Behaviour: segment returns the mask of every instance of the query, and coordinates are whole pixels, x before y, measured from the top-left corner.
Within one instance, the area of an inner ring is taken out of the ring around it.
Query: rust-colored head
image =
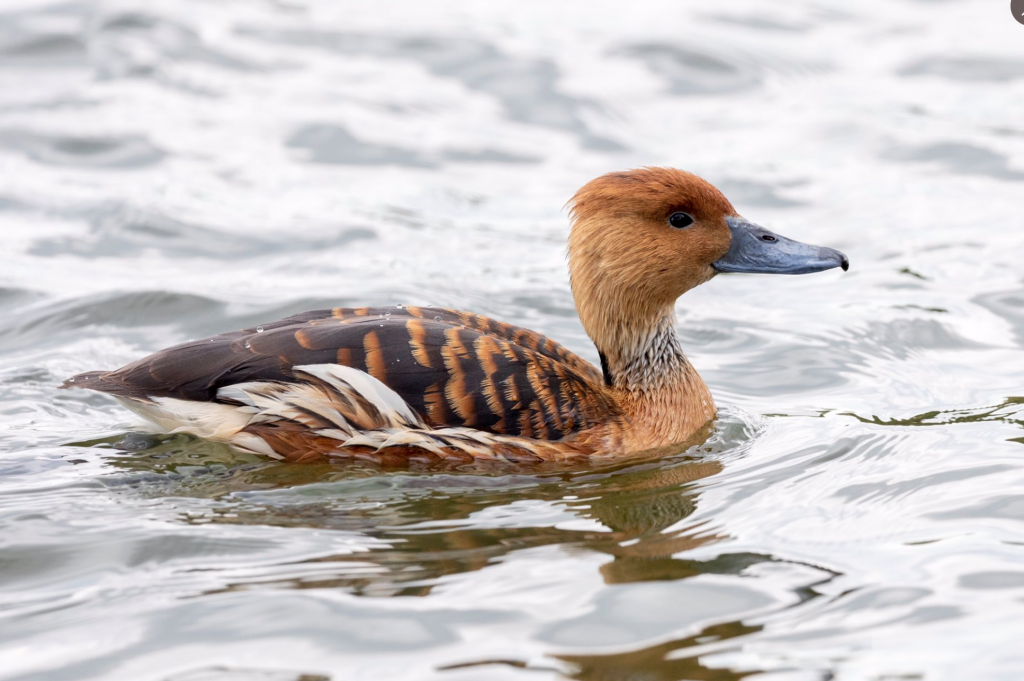
[[[569,240],[569,266],[574,295],[582,323],[602,354],[614,359],[627,346],[642,342],[649,328],[671,313],[676,298],[713,277],[715,264],[730,248],[730,229],[725,219],[737,213],[729,201],[711,184],[691,173],[669,168],[644,168],[602,175],[583,186],[570,201],[572,225]]]
[[[606,294],[613,288],[633,302],[642,297],[645,304],[660,307],[673,302],[686,291],[710,279],[715,274],[714,263],[726,254],[730,246],[730,230],[725,218],[737,215],[732,205],[717,188],[694,174],[670,168],[644,168],[603,175],[582,187],[571,200],[572,229],[569,241],[570,266],[574,287],[595,285],[594,277],[600,278]]]
[[[712,278],[718,272],[799,274],[849,266],[845,255],[833,249],[799,243],[773,233],[740,217],[728,199],[710,183],[688,172],[669,168],[644,168],[604,175],[584,185],[570,201],[572,225],[569,241],[569,268],[580,319],[604,356],[611,357],[642,353],[654,327],[672,322],[674,302],[680,295]]]

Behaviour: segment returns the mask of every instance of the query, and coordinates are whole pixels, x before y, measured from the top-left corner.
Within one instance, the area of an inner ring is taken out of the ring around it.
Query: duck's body
[[[371,457],[395,464],[411,459],[553,461],[583,457],[625,455],[686,441],[716,416],[708,388],[683,355],[674,326],[674,301],[681,293],[711,278],[723,265],[736,266],[737,228],[757,227],[741,220],[721,193],[696,176],[670,169],[646,169],[597,178],[574,197],[569,267],[581,320],[601,353],[601,369],[538,333],[473,314],[438,308],[407,307],[331,309],[308,312],[256,328],[233,332],[169,348],[115,371],[82,373],[64,384],[108,393],[164,431],[187,432],[278,458],[301,462],[331,456]],[[827,248],[827,267],[845,265],[845,257]],[[685,239],[677,232],[693,229]]]
[[[601,371],[558,344],[534,332],[477,315],[436,307],[333,308],[306,312],[280,321],[171,347],[113,372],[77,375],[68,385],[106,392],[158,426],[225,441],[253,451],[294,460],[313,459],[332,454],[366,455],[393,454],[431,458],[497,458],[515,461],[563,458],[612,451],[623,446],[629,432],[624,412],[603,387]]]

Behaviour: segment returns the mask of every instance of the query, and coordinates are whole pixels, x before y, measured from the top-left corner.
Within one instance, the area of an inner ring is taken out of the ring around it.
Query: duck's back
[[[534,332],[477,315],[440,308],[390,307],[386,308],[340,308],[311,311],[256,328],[228,333],[168,348],[115,371],[86,373],[69,380],[64,386],[97,390],[139,404],[165,404],[169,401],[239,407],[249,412],[262,409],[253,427],[283,431],[298,421],[315,430],[337,430],[331,410],[353,420],[350,414],[392,410],[394,414],[379,414],[354,425],[356,430],[395,430],[397,421],[415,421],[413,427],[435,429],[467,429],[504,436],[557,442],[619,418],[619,410],[601,387],[602,376],[596,368],[558,344]],[[268,410],[268,393],[289,405]],[[308,401],[321,402],[321,392],[332,406],[328,409]],[[409,410],[397,407],[395,395]],[[366,397],[369,404],[352,403]]]

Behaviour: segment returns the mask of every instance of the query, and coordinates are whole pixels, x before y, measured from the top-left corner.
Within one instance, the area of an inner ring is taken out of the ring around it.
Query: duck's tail
[[[80,388],[98,390],[102,392],[107,392],[103,389],[105,384],[104,377],[110,372],[98,371],[92,371],[75,375],[65,380],[59,387],[61,389]]]

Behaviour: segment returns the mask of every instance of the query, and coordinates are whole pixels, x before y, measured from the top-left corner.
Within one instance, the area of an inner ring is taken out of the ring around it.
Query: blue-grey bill
[[[720,272],[764,273],[769,274],[803,274],[823,271],[837,267],[848,270],[849,262],[845,254],[834,249],[801,243],[776,234],[756,224],[739,217],[728,217],[726,221],[731,232],[731,244],[728,253],[712,265]]]

